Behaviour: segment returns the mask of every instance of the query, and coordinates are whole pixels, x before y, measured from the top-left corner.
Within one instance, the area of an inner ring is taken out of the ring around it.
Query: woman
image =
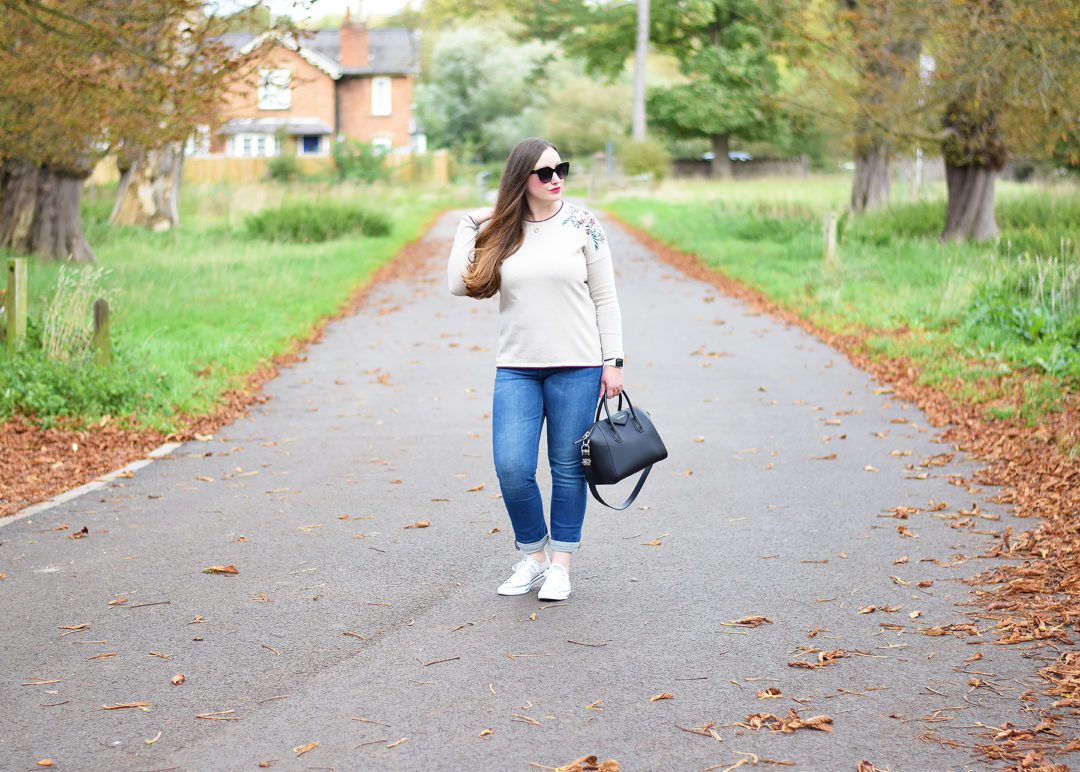
[[[587,210],[562,201],[562,188],[570,167],[550,142],[535,138],[522,141],[511,152],[501,180],[495,207],[481,209],[461,218],[447,268],[450,293],[481,299],[499,295],[501,328],[497,353],[492,416],[494,461],[503,497],[523,559],[514,565],[510,577],[496,589],[500,595],[522,595],[541,584],[539,600],[565,600],[570,594],[569,562],[578,547],[588,492],[578,449],[574,444],[592,424],[598,394],[614,397],[622,391],[621,319],[609,246],[602,228]],[[545,419],[552,484],[549,532],[535,475],[541,430]]]

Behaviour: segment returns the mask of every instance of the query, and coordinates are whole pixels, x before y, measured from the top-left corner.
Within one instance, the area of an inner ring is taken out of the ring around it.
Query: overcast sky
[[[303,4],[294,5],[293,0],[267,0],[267,4],[274,13],[287,14],[299,20],[305,17],[317,18],[332,14],[343,14],[348,7],[351,11],[354,17],[364,18],[368,16],[379,15],[387,15],[397,12],[407,4],[407,0],[316,0],[310,3],[310,11],[304,13],[299,9]]]

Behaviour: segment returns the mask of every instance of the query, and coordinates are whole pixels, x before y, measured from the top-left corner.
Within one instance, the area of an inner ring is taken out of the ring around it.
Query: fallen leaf
[[[676,696],[672,693],[668,692],[664,692],[659,694],[652,697],[649,701],[654,702],[660,700],[672,699]]]
[[[46,758],[36,761],[37,765],[44,767],[48,767],[52,766],[53,760],[52,758]]]
[[[601,763],[596,772],[620,772],[620,764],[614,759],[608,759]]]
[[[139,708],[151,706],[151,702],[130,702],[128,703],[121,703],[109,706],[103,704],[102,709],[109,710],[128,708]]]
[[[476,492],[484,489],[485,485],[483,482],[477,485],[472,487],[465,490],[465,492]]]
[[[66,538],[73,539],[77,539],[85,537],[89,534],[88,527],[85,525],[82,529],[67,536]]]
[[[740,619],[730,621],[725,624],[732,625],[750,627],[757,627],[764,623],[773,624],[772,620],[763,616],[746,616]]]
[[[306,753],[312,750],[320,744],[319,741],[314,741],[305,745],[299,746],[293,748],[293,752],[297,754],[297,757]]]
[[[182,684],[186,679],[183,673],[172,676],[171,681],[173,685],[178,685]]]
[[[404,737],[397,741],[386,746],[387,749],[395,747],[405,742],[410,738]]]
[[[651,541],[639,543],[644,546],[662,546],[662,542],[658,540],[651,540]]]
[[[411,524],[400,526],[401,529],[414,528],[425,528],[430,526],[430,520],[425,519],[423,520],[418,520]]]
[[[238,567],[234,564],[228,564],[230,565],[218,566],[211,566],[203,570],[204,573],[230,575],[238,574]]]
[[[155,743],[161,736],[162,732],[160,730],[155,737],[151,739],[144,739],[144,743],[149,745]]]
[[[108,653],[100,653],[89,658],[90,660],[99,659],[104,659],[113,657],[117,655],[117,652],[110,652]]]
[[[499,532],[501,529],[498,527],[492,527],[488,532],[489,534],[493,534]]]
[[[836,460],[837,456],[836,452],[828,455],[822,456],[810,456],[811,459],[818,460]]]
[[[495,729],[491,728],[488,728],[483,730],[479,733],[478,737],[485,738],[493,734]]]
[[[756,695],[759,699],[779,698],[783,696],[781,689],[777,687],[769,687],[764,690],[757,690]]]

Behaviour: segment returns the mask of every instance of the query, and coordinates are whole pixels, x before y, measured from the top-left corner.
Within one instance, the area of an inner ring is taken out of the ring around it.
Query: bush
[[[333,143],[332,153],[339,178],[345,180],[358,180],[370,183],[380,180],[385,180],[388,175],[383,165],[385,151],[370,143],[366,143],[350,138]]]
[[[296,180],[300,177],[300,169],[298,161],[295,155],[290,153],[283,153],[269,159],[267,166],[267,173],[270,179],[279,182],[288,182]]]
[[[367,210],[355,202],[305,202],[287,203],[249,215],[246,220],[247,229],[254,238],[299,243],[321,242],[352,235],[387,236],[391,229],[391,221],[384,213]]]
[[[168,385],[166,373],[147,372],[144,362],[126,361],[122,351],[112,367],[97,367],[86,357],[63,362],[49,358],[39,347],[22,351],[14,356],[0,357],[0,419],[13,413],[42,416],[47,427],[57,415],[77,416],[88,421],[95,421],[105,414],[120,415],[160,412],[171,413],[172,409],[162,396]]]
[[[649,138],[643,141],[627,141],[620,146],[618,154],[625,174],[635,176],[649,174],[654,180],[661,180],[667,175],[671,159],[664,146],[659,140]]]

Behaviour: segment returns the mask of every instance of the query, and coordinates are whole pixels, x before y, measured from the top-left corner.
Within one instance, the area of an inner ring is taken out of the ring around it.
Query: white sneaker
[[[567,599],[571,593],[571,584],[565,568],[557,564],[552,564],[547,571],[545,580],[538,594],[538,599],[546,601],[559,601]]]
[[[528,593],[543,581],[551,561],[546,561],[542,564],[537,562],[530,557],[526,557],[514,565],[512,575],[497,588],[497,593],[501,595],[520,595]]]

